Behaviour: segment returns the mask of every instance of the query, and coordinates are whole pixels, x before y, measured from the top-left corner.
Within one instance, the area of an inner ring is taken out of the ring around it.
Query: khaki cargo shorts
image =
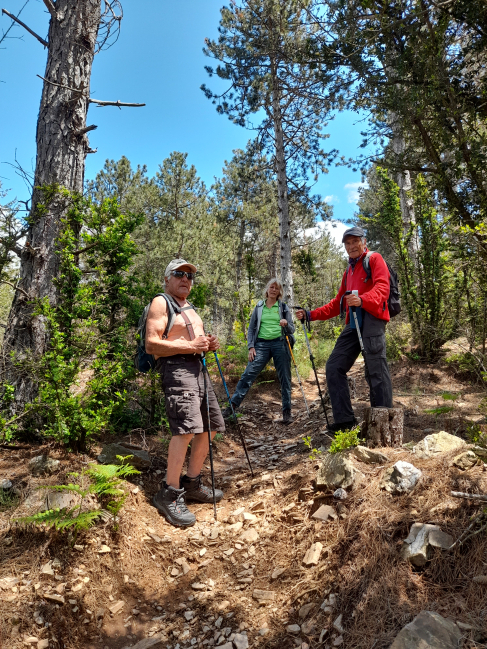
[[[204,386],[204,378],[202,362],[199,357],[192,355],[176,355],[171,357],[159,358],[156,363],[156,370],[160,374],[165,395],[166,412],[171,432],[174,435],[198,434],[208,432],[207,407]],[[209,401],[211,431],[224,432],[225,425],[219,405],[211,383],[207,376]]]

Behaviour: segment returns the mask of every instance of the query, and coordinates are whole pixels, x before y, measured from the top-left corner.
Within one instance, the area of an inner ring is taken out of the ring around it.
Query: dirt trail
[[[327,447],[323,416],[318,406],[316,385],[306,380],[305,389],[310,403],[315,401],[309,420],[297,384],[293,389],[295,422],[287,428],[272,421],[280,412],[279,393],[274,383],[255,387],[244,402],[242,421],[256,476],[252,481],[238,438],[232,429],[216,446],[215,462],[217,485],[225,490],[225,498],[218,506],[218,520],[214,522],[212,505],[189,506],[199,520],[193,528],[181,531],[168,525],[150,504],[162,478],[164,445],[148,437],[154,467],[132,482],[117,533],[106,527],[96,527],[77,540],[77,550],[68,546],[62,536],[54,537],[41,530],[22,530],[10,521],[25,512],[25,503],[0,513],[0,578],[15,577],[19,581],[0,590],[1,649],[20,647],[87,649],[161,646],[178,649],[214,647],[233,641],[237,649],[249,647],[334,647],[386,649],[402,626],[424,607],[472,625],[470,647],[481,646],[476,628],[487,628],[486,590],[471,579],[487,561],[486,537],[479,536],[446,558],[439,551],[423,572],[415,572],[399,558],[399,548],[413,521],[434,522],[456,538],[479,506],[450,499],[449,490],[487,492],[487,472],[480,466],[463,473],[450,465],[451,458],[413,461],[424,473],[420,485],[411,495],[394,498],[379,490],[378,483],[384,468],[357,463],[365,480],[343,503],[335,503],[331,494],[313,490],[318,461],[311,461],[302,437],[311,436],[314,448]],[[453,379],[438,366],[419,367],[400,362],[391,369],[397,402],[406,408],[405,442],[420,439],[433,429],[463,432],[466,419],[477,420],[484,392]],[[29,458],[40,453],[39,447],[16,450],[1,449],[0,479],[9,478],[27,494],[38,484],[62,483],[68,471],[79,470],[92,458],[52,451],[51,455],[61,460],[62,471],[48,480],[31,478],[27,468]],[[355,409],[359,417],[367,404],[362,365],[357,364],[350,373],[356,379]],[[461,394],[449,415],[426,415],[423,410],[444,404],[440,394],[445,391]],[[316,541],[324,546],[316,566],[303,566],[304,554]],[[318,522],[311,515],[324,503],[335,507],[337,518]],[[412,457],[407,450],[383,449],[391,462]],[[52,574],[43,574],[41,568],[51,561]],[[137,643],[152,638],[155,645]]]

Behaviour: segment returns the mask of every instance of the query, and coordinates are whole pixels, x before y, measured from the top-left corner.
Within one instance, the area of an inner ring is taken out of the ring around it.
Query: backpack
[[[384,260],[387,266],[389,272],[390,292],[388,300],[388,306],[390,318],[397,316],[401,311],[399,284],[397,273],[386,260]],[[370,258],[374,251],[368,251],[362,262],[362,264],[366,274],[366,278],[363,282],[367,282],[371,277]]]
[[[154,297],[151,301],[146,305],[139,320],[136,334],[137,348],[134,360],[134,364],[137,370],[145,374],[155,367],[156,362],[153,355],[146,352],[145,348],[146,326],[148,313]],[[181,308],[173,298],[166,294],[158,293],[155,297],[161,296],[165,298],[168,311],[168,321],[162,339],[166,339],[174,323],[175,317],[184,310],[192,309],[195,310],[195,307],[191,304],[187,307]]]

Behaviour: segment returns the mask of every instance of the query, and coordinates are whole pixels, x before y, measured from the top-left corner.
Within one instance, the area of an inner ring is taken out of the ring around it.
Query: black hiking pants
[[[326,376],[335,424],[350,422],[354,420],[354,413],[352,408],[347,377],[347,373],[353,365],[361,351],[357,331],[347,324],[337,340],[335,347],[326,364]],[[378,319],[365,312],[364,323],[362,329],[362,334],[366,357],[366,363],[365,376],[370,389],[370,402],[373,407],[392,407],[392,385],[386,357],[385,322]]]

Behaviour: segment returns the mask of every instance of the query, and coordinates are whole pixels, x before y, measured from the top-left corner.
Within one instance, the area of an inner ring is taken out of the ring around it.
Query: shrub
[[[335,438],[332,443],[329,449],[329,453],[337,453],[352,447],[358,446],[363,440],[358,437],[360,430],[360,426],[356,426],[355,428],[345,431],[339,431],[335,434]]]

